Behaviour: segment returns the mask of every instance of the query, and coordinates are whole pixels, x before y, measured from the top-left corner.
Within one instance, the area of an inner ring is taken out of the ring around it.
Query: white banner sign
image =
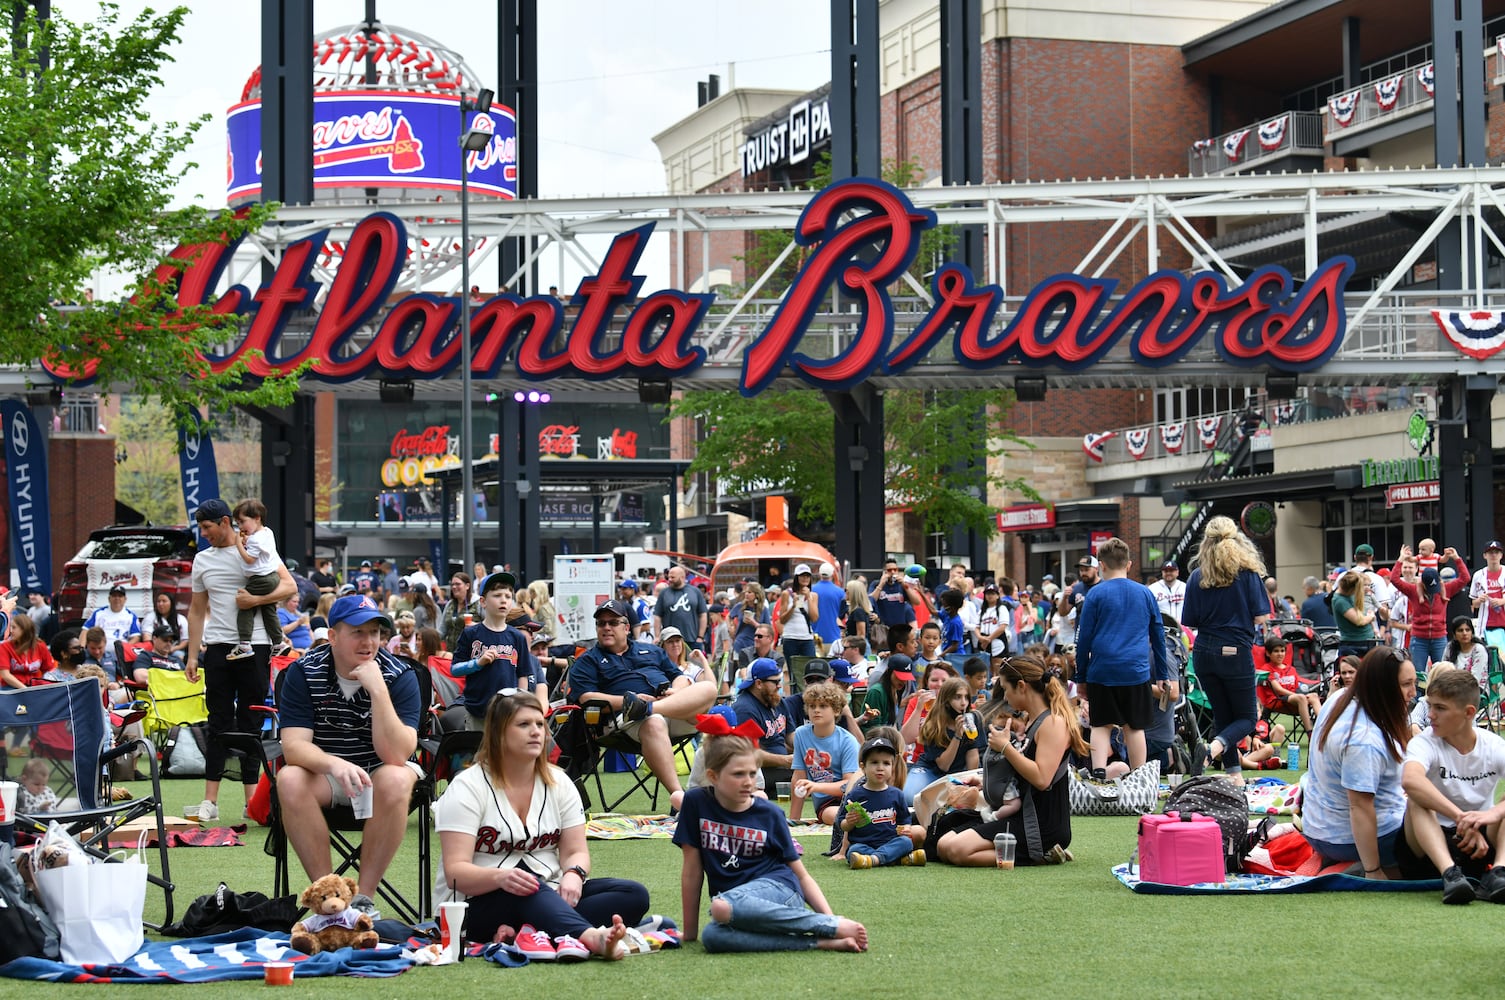
[[[554,605],[560,621],[545,624],[555,635],[554,644],[594,642],[595,636],[593,615],[596,607],[614,595],[613,556],[609,553],[596,555],[562,555],[554,557]]]

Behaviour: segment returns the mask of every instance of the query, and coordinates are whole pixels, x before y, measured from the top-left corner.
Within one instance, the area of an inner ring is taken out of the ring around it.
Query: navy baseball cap
[[[194,522],[215,522],[232,516],[231,510],[224,500],[217,498],[206,501],[199,506],[194,513]]]
[[[1498,540],[1490,540],[1484,547],[1484,551],[1487,552],[1491,550],[1505,551],[1501,544]]]
[[[373,564],[370,560],[362,560],[360,564],[360,568],[371,568]]]
[[[859,762],[864,763],[870,754],[876,752],[886,752],[897,757],[898,753],[894,745],[889,739],[882,737],[875,737],[866,741],[862,746],[860,751]]]
[[[911,681],[915,679],[912,669],[912,659],[904,654],[893,654],[886,661],[887,669],[892,675],[902,680]]]
[[[493,572],[486,577],[482,583],[480,593],[483,597],[491,589],[498,586],[505,586],[515,591],[517,586],[517,579],[513,573],[499,570]]]
[[[630,610],[625,602],[618,600],[608,600],[599,605],[594,612],[594,617],[598,618],[605,614],[615,615],[628,620],[630,624],[632,618]]]
[[[824,659],[813,659],[808,661],[804,669],[804,677],[807,681],[813,678],[830,679],[832,675],[830,664]]]
[[[373,621],[379,621],[390,631],[395,629],[392,621],[381,609],[372,598],[366,595],[350,595],[337,599],[331,606],[327,617],[331,628],[341,623],[357,626]]]

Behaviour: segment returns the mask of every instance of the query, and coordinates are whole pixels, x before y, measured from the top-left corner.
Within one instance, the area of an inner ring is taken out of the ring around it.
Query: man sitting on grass
[[[1505,904],[1505,841],[1500,838],[1505,802],[1495,804],[1498,787],[1505,775],[1505,739],[1474,724],[1481,690],[1470,672],[1454,669],[1434,670],[1426,697],[1432,727],[1411,738],[1403,767],[1401,784],[1408,797],[1403,836],[1396,844],[1396,858],[1403,879],[1428,879],[1442,872],[1444,903],[1467,904],[1477,895],[1469,878],[1479,879],[1478,897]]]

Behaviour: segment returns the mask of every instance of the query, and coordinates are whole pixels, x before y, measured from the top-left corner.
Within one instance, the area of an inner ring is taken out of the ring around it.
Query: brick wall
[[[83,545],[91,531],[115,523],[115,438],[110,436],[55,433],[50,437],[48,474],[51,499],[53,569],[54,584],[60,580],[63,566]]]

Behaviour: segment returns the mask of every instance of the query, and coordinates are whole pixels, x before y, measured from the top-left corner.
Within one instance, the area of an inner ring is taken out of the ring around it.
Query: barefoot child
[[[915,849],[912,839],[900,832],[900,824],[908,820],[910,811],[901,790],[891,783],[899,755],[894,745],[884,737],[874,737],[862,745],[860,760],[864,779],[850,789],[846,801],[846,813],[840,824],[847,836],[846,858],[850,868],[863,869],[892,864],[924,866],[925,851]]]
[[[246,569],[245,589],[252,595],[265,596],[276,590],[280,582],[278,568],[281,563],[273,532],[263,524],[266,514],[266,507],[259,500],[247,499],[237,504],[232,513],[238,529],[234,536],[235,544]],[[275,648],[283,641],[276,604],[272,603],[237,611],[237,626],[239,641],[226,656],[229,660],[247,659],[254,655],[251,644],[255,617],[261,615],[268,642]]]
[[[803,692],[804,709],[809,720],[794,733],[794,744],[790,819],[801,819],[805,800],[813,798],[816,817],[821,823],[834,824],[841,797],[857,776],[859,745],[850,732],[837,726],[838,717],[848,698],[837,684],[825,682],[811,685]]]
[[[740,952],[794,950],[866,951],[868,942],[866,929],[860,923],[833,915],[821,890],[802,863],[782,811],[770,802],[754,797],[759,760],[755,745],[743,736],[728,735],[708,738],[705,750],[706,773],[711,785],[685,792],[674,841],[683,851],[681,890],[684,920],[681,929],[684,941],[694,941],[699,931],[702,885],[709,881],[711,922],[705,928],[704,945],[707,952]]]

